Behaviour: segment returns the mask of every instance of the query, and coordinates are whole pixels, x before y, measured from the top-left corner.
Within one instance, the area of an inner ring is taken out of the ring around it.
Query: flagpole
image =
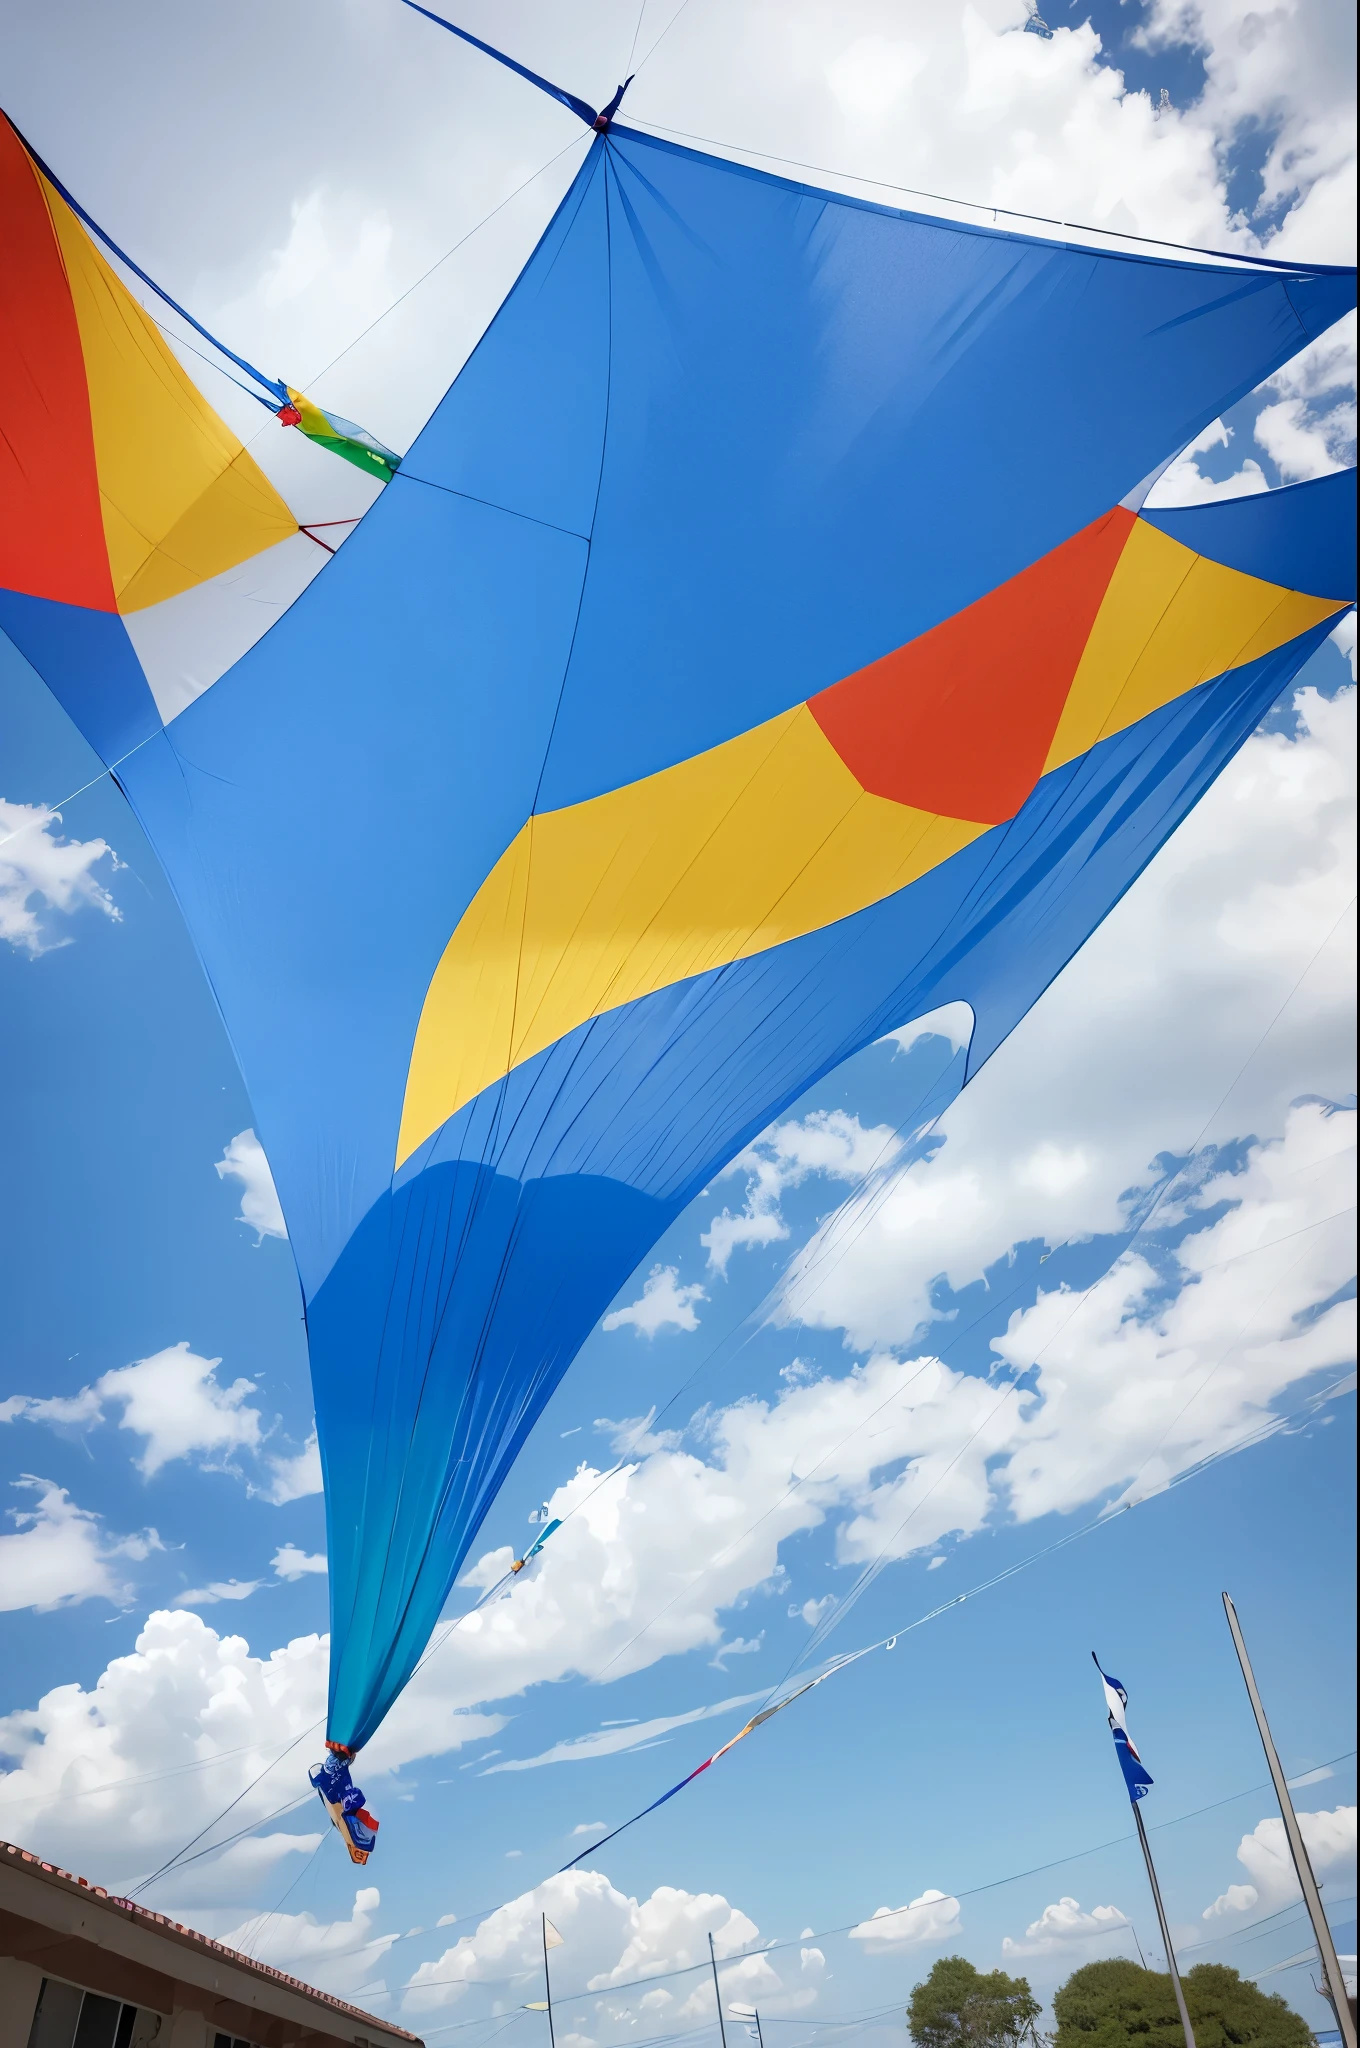
[[[1344,2048],[1357,2048],[1357,2032],[1333,1940],[1310,1861],[1256,1683],[1233,1601],[1225,1590],[1221,1597],[1279,1804],[1284,1827],[1299,1883],[1307,1906],[1328,1989],[1329,2002],[1333,2005]]]
[[[1197,2048],[1196,2042],[1185,1998],[1148,1838],[1140,1807],[1137,1801],[1130,1801],[1145,1862],[1177,2007],[1183,2030],[1186,2048]]]
[[[545,1981],[545,1990],[550,2037],[550,2048],[555,2048],[555,2035],[552,2008],[550,1974],[548,1959],[547,1927],[546,1914],[541,1914],[541,1927]]]
[[[708,1935],[708,1941],[720,2032],[721,2048],[727,2048],[725,2029],[713,1938],[711,1930]]]

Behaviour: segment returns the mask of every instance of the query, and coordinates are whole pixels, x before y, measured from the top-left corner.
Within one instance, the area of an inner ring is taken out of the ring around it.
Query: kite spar
[[[0,621],[110,764],[170,877],[240,1061],[283,1206],[303,1290],[329,1521],[332,1754],[359,1751],[409,1678],[516,1454],[595,1321],[681,1208],[769,1121],[857,1048],[945,1002],[968,1001],[977,1020],[967,1070],[975,1074],[1202,795],[1353,597],[1353,480],[1334,477],[1235,504],[1147,514],[1148,481],[1201,430],[1329,326],[1353,300],[1351,270],[1080,247],[856,200],[661,140],[581,105],[585,159],[510,293],[371,511],[251,645],[221,632],[239,567],[290,544],[291,516],[240,450],[224,458],[216,497],[131,573],[213,647],[174,692],[123,567],[127,543],[103,478],[160,474],[146,444],[114,457],[108,362],[93,348],[57,240],[74,232],[22,154],[5,171],[27,224],[3,278],[19,353],[0,379],[0,446],[24,446],[0,540]],[[253,551],[205,541],[253,522]],[[1062,371],[1021,387],[1017,361]],[[26,396],[53,364],[50,403]]]

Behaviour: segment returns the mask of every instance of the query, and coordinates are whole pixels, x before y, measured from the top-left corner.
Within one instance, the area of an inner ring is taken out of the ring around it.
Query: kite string
[[[1106,236],[1151,247],[1170,249],[1185,255],[1207,256],[1217,260],[1297,273],[1299,265],[1257,253],[1210,249],[1122,230],[1034,214],[986,202],[979,202],[905,186],[867,174],[834,169],[802,160],[791,159],[741,143],[729,143],[647,121],[647,128],[721,151],[731,151],[849,181],[979,213],[1002,214],[1011,218],[1097,236]],[[1336,266],[1311,266],[1313,272],[1330,273]],[[683,0],[676,19],[689,0]]]

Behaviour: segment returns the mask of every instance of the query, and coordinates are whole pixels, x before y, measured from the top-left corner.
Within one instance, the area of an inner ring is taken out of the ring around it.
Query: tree
[[[1032,2032],[1041,2008],[1025,1978],[1011,1978],[999,1970],[984,1975],[962,1956],[942,1956],[926,1978],[915,1987],[908,2008],[908,2026],[917,2048],[1014,2048]]]
[[[1181,2048],[1182,2034],[1170,1976],[1143,1969],[1131,1961],[1112,1959],[1086,1965],[1074,1972],[1054,1996],[1053,2007],[1057,2024],[1053,2048]],[[1268,1995],[1227,1966],[1203,1963],[1189,1971],[1182,1980],[1197,2048],[1311,2048],[1312,2034],[1305,2022],[1280,1997]]]

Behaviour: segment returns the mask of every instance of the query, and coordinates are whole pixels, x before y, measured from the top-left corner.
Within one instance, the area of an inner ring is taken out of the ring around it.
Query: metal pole
[[[711,1930],[708,1935],[708,1941],[715,1992],[722,2048],[727,2048],[725,2029],[713,1938]]]
[[[1183,2029],[1186,2048],[1197,2048],[1180,1977],[1158,1882],[1139,1802],[1131,1801],[1132,1807],[1149,1879],[1178,2011]]]
[[[755,2015],[758,2048],[764,2048],[763,2039],[763,2031],[758,2010],[759,2009],[752,2007]]]
[[[1222,1594],[1225,1611],[1277,1797],[1293,1861],[1310,1917],[1328,1989],[1345,2048],[1357,2048],[1357,2033],[1336,1951],[1308,1854],[1260,1697],[1233,1602],[1226,1591]]]
[[[552,2007],[548,1950],[546,1935],[547,1927],[546,1914],[541,1914],[541,1927],[545,1981],[545,1990],[550,2037],[550,2048],[555,2048],[555,2036]]]

